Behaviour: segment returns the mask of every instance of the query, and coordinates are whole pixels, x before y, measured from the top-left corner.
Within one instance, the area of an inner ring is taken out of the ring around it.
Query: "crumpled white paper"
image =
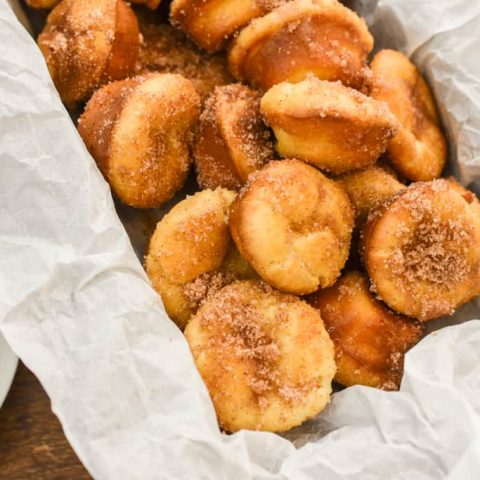
[[[96,479],[295,479],[475,479],[480,477],[480,320],[450,326],[428,336],[407,355],[402,391],[389,393],[365,387],[353,387],[336,394],[330,406],[316,419],[286,435],[291,441],[270,433],[242,432],[229,436],[220,434],[208,394],[196,371],[182,334],[167,318],[158,297],[151,288],[117,215],[108,189],[59,100],[41,56],[28,34],[17,22],[5,0],[0,0],[0,329],[18,355],[34,371],[46,389],[67,436],[83,463]],[[478,60],[480,21],[480,3],[469,0],[383,0],[357,2],[384,46],[400,48],[412,55],[431,81],[441,105],[443,119],[452,142],[457,172],[466,184],[480,177],[480,64]],[[479,317],[479,302],[464,306],[449,324]],[[431,322],[437,328],[443,321]]]

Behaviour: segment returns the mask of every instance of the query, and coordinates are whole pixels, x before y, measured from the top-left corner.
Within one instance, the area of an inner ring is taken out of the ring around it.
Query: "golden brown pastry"
[[[392,312],[382,303],[374,299],[368,288],[368,281],[357,271],[347,273],[338,280],[333,287],[321,290],[310,296],[309,303],[319,310],[327,330],[334,344],[337,369],[335,380],[344,386],[365,385],[387,390],[398,390],[402,378],[404,354],[420,340],[423,332],[422,324],[416,321]]]
[[[231,207],[229,222],[233,238],[241,254],[267,283],[282,291],[297,294],[306,294],[334,284],[348,256],[353,223],[353,211],[347,195],[335,182],[325,177],[322,173],[298,160],[271,161],[267,166],[251,175],[246,185]]]
[[[37,9],[44,9],[46,10],[51,9],[57,5],[61,0],[26,0],[26,3],[31,7]]]
[[[393,195],[406,187],[395,177],[394,173],[382,165],[377,164],[364,169],[344,174],[336,179],[338,183],[342,186],[347,193],[355,210],[356,224],[359,226],[364,223],[370,210],[374,209],[380,205]]]
[[[194,157],[197,170],[197,177],[199,185],[203,188],[211,188],[222,187],[238,190],[245,182],[249,174],[260,168],[273,158],[273,144],[271,135],[261,116],[259,107],[260,95],[247,87],[240,84],[234,84],[221,87],[217,87],[207,101],[201,116],[194,144]]]
[[[276,5],[284,2],[287,0],[173,0],[170,9],[170,16],[172,23],[180,28],[201,47],[211,53],[225,48],[230,37],[238,30],[249,23],[253,19],[266,13]]]
[[[64,0],[49,13],[44,30],[38,37],[38,44],[45,58],[49,71],[62,100],[65,104],[72,106],[90,96],[95,89],[109,81],[124,78],[133,73],[139,46],[139,32],[137,20],[131,8],[122,0]]]
[[[136,68],[137,73],[153,72],[170,73],[178,73],[191,80],[197,91],[203,100],[213,91],[214,87],[231,83],[233,79],[228,71],[225,57],[221,55],[210,55],[203,52],[180,31],[170,25],[159,23],[156,18],[143,12],[139,12],[138,18],[143,40],[140,47]]]
[[[261,111],[266,121],[273,128],[277,142],[277,150],[281,156],[298,158],[314,165],[323,170],[336,174],[362,168],[373,164],[386,149],[389,141],[397,130],[397,122],[384,103],[374,100],[353,89],[344,86],[338,82],[326,82],[311,76],[296,84],[285,82],[272,87],[261,100]]]
[[[255,20],[242,30],[234,41],[229,54],[229,65],[231,73],[239,80],[246,81],[257,87],[265,90],[283,81],[296,82],[303,80],[308,74],[313,74],[324,80],[334,81],[338,80],[353,88],[362,88],[368,76],[367,57],[373,46],[373,40],[363,19],[359,18],[356,13],[345,7],[336,0],[294,0],[277,8],[265,16]]]
[[[153,208],[158,207],[171,198],[183,184],[186,178],[190,163],[189,145],[194,125],[199,117],[200,100],[191,82],[179,75],[171,74],[156,74],[152,73],[121,81],[111,83],[97,91],[89,101],[84,112],[79,121],[79,132],[89,150],[112,189],[123,203],[138,208]]]
[[[159,222],[151,239],[145,259],[146,270],[153,286],[161,296],[167,313],[177,324],[180,328],[184,328],[192,315],[203,301],[220,288],[238,278],[252,278],[254,274],[250,266],[243,260],[234,246],[228,229],[227,218],[228,209],[235,197],[235,193],[225,189],[201,191],[176,204]]]
[[[157,9],[160,4],[162,0],[131,0],[133,4],[144,5],[150,9],[150,10],[154,10]]]
[[[203,305],[189,323],[185,331],[196,365],[208,389],[214,404],[220,426],[230,432],[247,429],[277,432],[287,430],[318,414],[328,404],[335,367],[333,346],[317,311],[296,297],[277,292],[261,282],[244,281],[234,283],[222,289]]]
[[[362,241],[363,259],[375,290],[379,297],[395,311],[425,321],[444,315],[452,314],[456,308],[480,293],[480,204],[475,195],[450,180],[441,179],[429,182],[419,182],[399,192],[384,205],[370,214],[365,227]]]
[[[439,177],[446,163],[447,148],[445,139],[440,128],[440,122],[435,102],[429,87],[415,66],[402,53],[391,50],[381,50],[374,58],[371,64],[373,75],[371,90],[371,97],[385,101],[400,123],[400,127],[398,132],[389,144],[388,153],[392,166],[405,178],[412,181],[431,180]]]

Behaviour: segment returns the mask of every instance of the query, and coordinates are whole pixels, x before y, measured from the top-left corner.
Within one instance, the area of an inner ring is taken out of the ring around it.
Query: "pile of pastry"
[[[480,293],[480,203],[476,197],[452,179],[440,179],[448,151],[431,90],[415,66],[402,53],[382,49],[371,58],[373,39],[363,19],[336,0],[172,0],[167,19],[119,0],[62,0],[51,12],[38,42],[61,98],[70,107],[87,102],[79,121],[79,132],[119,201],[136,208],[157,208],[177,194],[193,163],[200,191],[177,203],[159,222],[149,244],[144,263],[153,286],[161,296],[168,315],[183,329],[198,369],[210,393],[222,429],[232,432],[244,428],[283,432],[318,414],[329,402],[333,380],[346,387],[359,384],[390,390],[398,389],[402,376],[404,353],[422,337],[424,322],[448,314]],[[145,2],[154,10],[160,1]]]

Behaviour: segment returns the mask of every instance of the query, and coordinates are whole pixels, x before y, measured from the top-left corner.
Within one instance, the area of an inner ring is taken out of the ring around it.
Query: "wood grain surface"
[[[56,416],[52,413],[49,399],[38,381],[34,376],[23,364],[19,364],[13,384],[5,402],[0,411],[0,480],[83,480],[92,478],[81,464],[65,438],[60,424]]]

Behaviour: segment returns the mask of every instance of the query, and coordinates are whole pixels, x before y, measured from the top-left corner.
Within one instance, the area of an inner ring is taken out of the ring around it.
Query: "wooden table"
[[[57,417],[51,412],[50,401],[37,379],[23,364],[20,363],[11,389],[3,406],[0,410],[0,479],[11,480],[78,480],[91,479],[66,440]]]

